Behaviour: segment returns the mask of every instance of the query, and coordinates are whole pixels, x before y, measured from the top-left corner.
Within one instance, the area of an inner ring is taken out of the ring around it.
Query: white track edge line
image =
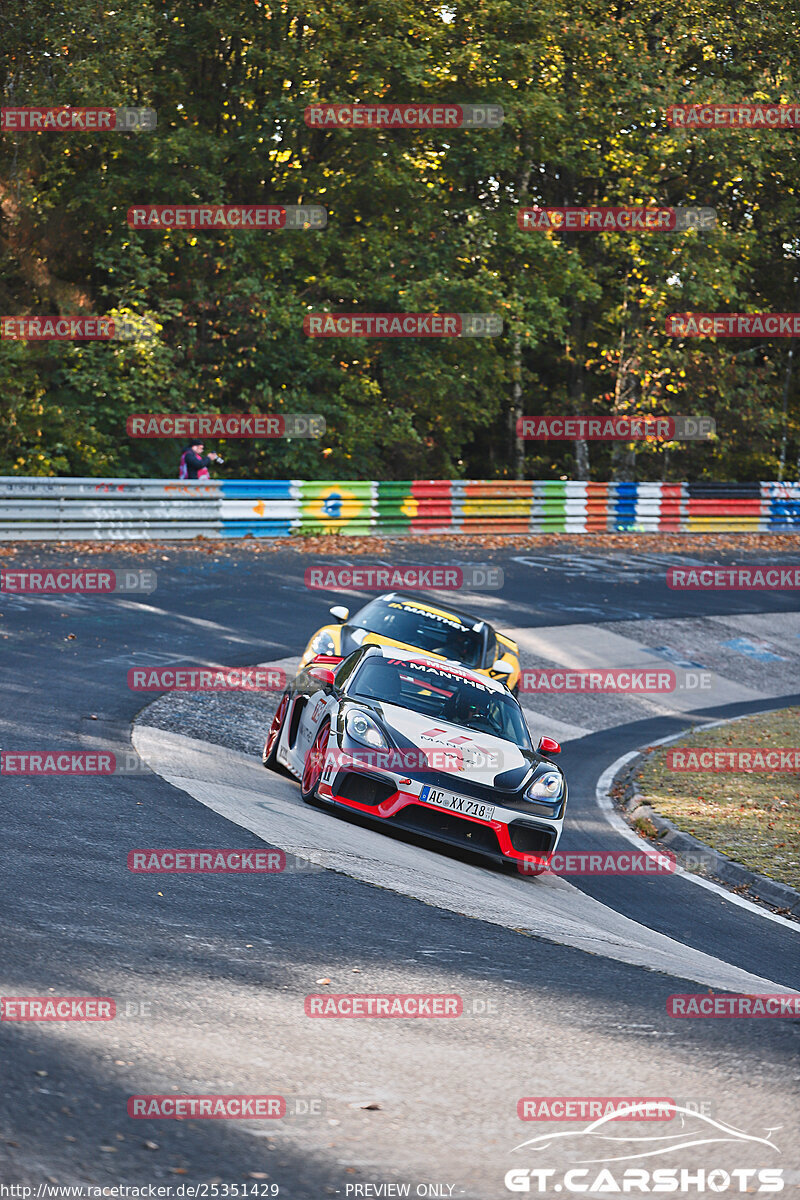
[[[653,845],[638,836],[615,810],[610,795],[610,788],[616,776],[624,765],[640,755],[641,751],[631,751],[616,759],[599,777],[596,787],[596,798],[598,806],[610,825],[629,842],[641,850]],[[722,886],[686,870],[677,864],[675,874],[683,877],[695,884],[718,895],[750,912],[788,928],[796,933],[800,932],[798,923],[761,907],[753,902],[735,894]],[[686,736],[686,731],[650,744],[659,745]]]

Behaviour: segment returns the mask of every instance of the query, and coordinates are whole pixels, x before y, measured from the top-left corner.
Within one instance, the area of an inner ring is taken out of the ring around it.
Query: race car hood
[[[431,758],[431,764],[445,763],[436,770],[468,778],[485,786],[495,786],[512,790],[518,788],[537,760],[532,750],[526,756],[515,743],[486,733],[475,731],[399,706],[381,701],[379,705],[384,725],[399,747],[414,747],[427,752],[433,750],[439,752]]]

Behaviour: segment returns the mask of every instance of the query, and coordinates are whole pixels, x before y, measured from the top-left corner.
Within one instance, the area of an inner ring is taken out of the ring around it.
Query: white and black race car
[[[261,758],[267,768],[286,770],[300,780],[302,799],[359,813],[384,827],[413,832],[499,860],[528,865],[557,848],[569,791],[562,771],[546,757],[560,752],[558,742],[544,736],[534,750],[521,708],[504,684],[459,665],[393,647],[366,645],[344,658],[320,655],[301,670],[282,695]]]

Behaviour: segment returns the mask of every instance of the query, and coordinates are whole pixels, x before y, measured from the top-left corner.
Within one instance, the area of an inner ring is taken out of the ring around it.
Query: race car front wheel
[[[262,755],[262,762],[265,767],[273,770],[277,768],[277,750],[283,723],[289,706],[289,695],[286,691],[282,697],[269,730]]]
[[[323,770],[326,749],[330,733],[330,722],[326,720],[322,724],[308,753],[305,761],[301,783],[301,798],[307,803],[313,803],[316,797],[316,789]]]

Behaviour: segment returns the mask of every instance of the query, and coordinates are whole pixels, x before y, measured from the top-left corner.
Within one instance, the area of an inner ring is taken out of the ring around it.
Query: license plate
[[[448,792],[426,785],[421,789],[420,800],[448,810],[486,820],[493,819],[495,806],[457,796]]]

